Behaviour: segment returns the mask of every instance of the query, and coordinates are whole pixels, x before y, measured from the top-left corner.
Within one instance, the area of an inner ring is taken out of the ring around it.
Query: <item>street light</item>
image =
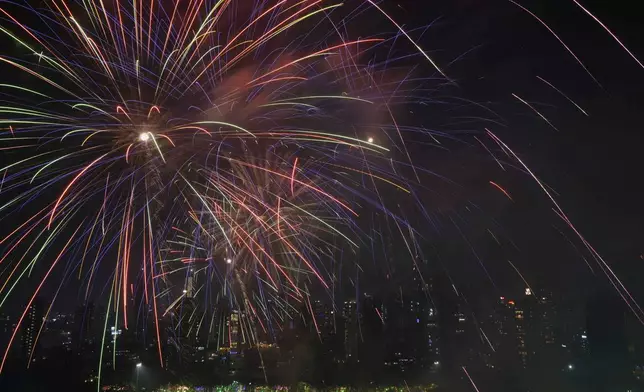
[[[139,134],[139,140],[143,142],[147,142],[150,138],[150,133],[148,132],[143,132]]]

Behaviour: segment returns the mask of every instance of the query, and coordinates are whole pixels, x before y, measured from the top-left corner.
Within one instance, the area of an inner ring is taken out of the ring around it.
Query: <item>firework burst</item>
[[[406,70],[395,70],[390,41],[396,34],[353,39],[338,29],[367,8],[384,13],[374,2],[352,10],[335,1],[263,1],[248,9],[234,0],[179,2],[99,2],[52,0],[39,10],[25,2],[6,3],[1,7],[2,31],[14,48],[0,56],[4,68],[22,82],[2,84],[3,149],[10,162],[2,168],[3,220],[14,222],[4,234],[2,305],[16,286],[32,274],[39,281],[12,336],[12,342],[29,307],[45,286],[61,286],[73,276],[81,282],[84,301],[96,294],[108,296],[111,315],[105,319],[116,327],[131,328],[130,297],[139,292],[153,313],[159,357],[163,365],[160,321],[177,303],[168,277],[178,270],[165,261],[183,244],[181,264],[196,265],[195,250],[201,246],[212,263],[224,261],[224,271],[242,286],[253,276],[277,296],[282,292],[301,302],[306,295],[303,283],[330,286],[324,263],[333,256],[333,236],[354,248],[361,234],[356,222],[361,207],[370,206],[394,218],[379,196],[381,185],[410,193],[396,168],[397,155],[413,168],[392,108],[405,99]],[[378,61],[373,53],[384,46],[390,53]],[[59,283],[48,281],[59,270],[64,271]],[[243,289],[245,307],[254,295]],[[111,275],[108,285],[100,276]],[[423,57],[430,58],[412,41]],[[263,318],[253,308],[255,319]]]
[[[2,216],[0,309],[12,298],[25,304],[10,341],[11,346],[30,306],[39,295],[50,298],[50,311],[62,286],[74,278],[80,282],[82,301],[101,296],[107,298],[108,312],[103,330],[135,327],[141,309],[150,314],[160,364],[165,365],[161,344],[166,326],[175,333],[177,347],[186,344],[185,337],[216,328],[214,305],[224,301],[238,316],[246,342],[258,343],[257,333],[271,335],[271,328],[302,308],[313,314],[310,298],[314,286],[331,294],[339,276],[334,261],[342,254],[352,255],[395,233],[417,272],[421,251],[417,241],[421,235],[410,221],[435,222],[422,197],[432,191],[423,180],[441,176],[415,164],[408,140],[447,149],[437,138],[458,139],[450,134],[401,124],[399,108],[410,102],[426,104],[442,87],[454,85],[443,70],[380,3],[369,0],[353,6],[330,0],[272,0],[120,1],[50,0],[37,9],[27,1],[3,2],[0,6],[3,40],[0,68],[8,77],[0,85],[0,127],[3,157],[0,212]],[[608,265],[572,224],[548,188],[495,132],[481,130],[476,140],[503,170],[516,166],[534,180],[552,204],[557,216],[573,231],[635,313],[641,317],[642,311]],[[366,14],[383,22],[392,31],[360,31],[352,22]],[[557,131],[547,114],[519,93],[512,100]],[[503,182],[487,181],[504,198],[517,203],[518,195]],[[426,63],[432,77],[415,75],[404,65],[411,61]],[[16,287],[27,284],[35,287],[26,302],[14,295]],[[494,286],[491,275],[455,221],[451,219]],[[548,27],[576,62],[596,81],[577,55]],[[539,77],[585,115],[589,114],[553,84]],[[483,119],[505,125],[499,115],[483,107],[495,120]],[[0,367],[1,372],[10,349],[6,347]],[[511,1],[546,26],[534,13]],[[146,305],[136,310],[136,299]],[[599,22],[624,49],[623,44]]]

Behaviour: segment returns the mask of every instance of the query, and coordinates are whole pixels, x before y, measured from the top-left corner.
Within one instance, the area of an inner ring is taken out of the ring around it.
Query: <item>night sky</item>
[[[638,294],[637,281],[642,271],[643,208],[641,201],[644,195],[641,180],[642,158],[640,148],[644,139],[640,130],[639,112],[644,84],[644,70],[594,21],[572,2],[525,1],[520,3],[543,19],[579,57],[602,86],[597,85],[553,36],[538,21],[510,2],[459,1],[442,8],[428,5],[422,12],[414,12],[414,1],[400,2],[410,19],[421,21],[438,19],[423,37],[423,47],[432,49],[432,55],[442,64],[467,52],[465,56],[445,71],[458,82],[460,96],[485,104],[503,116],[507,126],[485,124],[506,140],[538,176],[560,195],[556,198],[577,227],[614,268],[631,290]],[[515,204],[502,206],[495,217],[512,235],[521,250],[515,257],[525,259],[518,262],[539,285],[550,286],[566,291],[585,291],[584,282],[591,286],[601,283],[602,278],[592,280],[590,271],[565,240],[557,242],[553,225],[562,229],[561,223],[548,209],[545,197],[527,175],[510,174],[501,180],[516,200]],[[637,57],[644,47],[634,10],[629,2],[585,1],[584,5],[602,20]],[[590,116],[586,117],[554,90],[536,78],[537,75],[549,81],[585,109]],[[553,129],[528,108],[513,98],[513,92],[535,105],[560,132]],[[481,177],[499,175],[482,169],[465,181],[474,185]],[[471,200],[483,202],[489,195],[472,193]],[[463,152],[462,159],[473,159]],[[481,124],[471,124],[474,129]]]
[[[424,156],[417,161],[452,179],[460,186],[458,197],[429,197],[424,201],[440,215],[441,228],[427,235],[426,256],[431,270],[445,268],[462,285],[495,298],[498,293],[522,290],[523,284],[505,261],[511,259],[535,287],[547,287],[582,301],[593,288],[608,283],[590,259],[593,273],[567,238],[581,251],[582,246],[551,209],[550,204],[535,182],[523,173],[513,169],[503,172],[474,143],[473,135],[482,135],[485,127],[493,131],[514,149],[535,173],[556,192],[558,201],[581,232],[606,260],[638,299],[644,300],[638,281],[643,271],[644,201],[641,115],[644,70],[594,21],[571,1],[524,0],[520,3],[542,18],[578,56],[601,85],[594,81],[546,28],[531,16],[509,1],[462,0],[437,2],[433,1],[402,0],[386,2],[387,10],[409,30],[429,25],[418,41],[456,83],[439,93],[481,104],[499,114],[500,119],[483,110],[457,109],[430,104],[427,110],[411,109],[415,113],[406,115],[407,119],[429,128],[464,134],[463,140],[449,144],[450,152],[414,147]],[[644,58],[644,39],[641,34],[636,6],[627,1],[586,0],[583,4],[603,21],[638,58]],[[499,249],[485,232],[494,221],[497,233],[505,232],[516,246]],[[588,118],[536,76],[541,76],[566,94],[589,113]],[[558,130],[554,129],[513,96],[514,92],[535,106]],[[490,284],[467,244],[471,244],[496,283]],[[501,182],[515,200],[511,202],[489,185],[489,181]],[[463,121],[463,112],[493,120]],[[421,64],[414,72],[427,75],[432,72],[428,64]],[[437,193],[448,191],[437,181],[434,185]],[[68,295],[72,304],[75,293],[71,284]],[[483,212],[466,215],[477,206]],[[456,221],[460,230],[449,224]],[[388,31],[394,30],[381,20]],[[417,38],[422,31],[414,29]]]

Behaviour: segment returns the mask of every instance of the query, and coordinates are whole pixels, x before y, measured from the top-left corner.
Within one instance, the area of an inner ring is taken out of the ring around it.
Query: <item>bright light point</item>
[[[231,258],[227,258],[226,261],[227,264],[231,264],[232,263],[232,259]]]
[[[569,370],[571,370],[575,367],[571,364],[569,364],[568,367]]]
[[[368,143],[374,143],[374,138],[372,137],[370,137],[367,139]]]
[[[149,132],[144,132],[139,134],[139,140],[143,142],[147,142],[150,138],[150,136]]]
[[[187,293],[187,290],[184,289],[183,292],[184,294]]]
[[[138,368],[142,367],[142,363],[137,363],[136,366]]]

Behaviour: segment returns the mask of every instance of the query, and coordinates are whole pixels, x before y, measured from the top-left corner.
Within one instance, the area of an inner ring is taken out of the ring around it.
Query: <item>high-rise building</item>
[[[522,357],[523,350],[519,350],[521,342],[518,336],[523,334],[523,324],[520,328],[517,324],[517,315],[524,316],[523,313],[517,313],[516,301],[502,296],[496,304],[494,309],[493,320],[494,330],[490,335],[491,343],[495,350],[495,366],[501,369],[505,369],[506,375],[512,374],[518,372],[519,368],[524,368]],[[525,336],[523,338],[525,343]],[[527,350],[525,353],[527,357]]]
[[[335,317],[335,313],[332,306],[323,302],[319,300],[316,300],[311,303],[313,314],[312,316],[315,317],[315,326],[316,324],[320,334],[320,338],[324,341],[324,340],[328,340],[331,336],[335,334],[336,328]]]
[[[0,313],[0,336],[5,337],[3,336],[8,336],[12,329],[12,325],[10,316],[6,315],[7,314]]]
[[[14,320],[8,315],[0,312],[0,347],[6,348],[9,344],[9,340],[14,329]]]
[[[217,307],[213,319],[212,335],[213,345],[219,350],[226,352],[232,356],[238,355],[242,353],[243,349],[248,348],[249,344],[244,328],[245,313],[237,309],[231,309],[228,303],[221,301]]]
[[[235,355],[239,354],[240,350],[240,339],[241,327],[240,312],[237,310],[233,310],[230,314],[228,324],[228,335],[229,337],[228,342],[228,346],[230,350],[231,355]]]
[[[190,299],[195,297],[195,293],[196,287],[196,279],[195,272],[193,268],[190,268],[187,273],[185,289],[184,290],[185,297]]]
[[[31,304],[28,309],[22,324],[21,327],[22,353],[23,357],[27,359],[36,360],[39,347],[37,340],[38,334],[43,322],[44,306],[42,300],[37,297]]]
[[[387,302],[387,321],[385,327],[385,334],[388,344],[387,350],[386,365],[390,370],[400,373],[421,368],[425,363],[428,352],[428,345],[422,343],[427,339],[427,323],[425,307],[425,302],[415,291],[412,295],[400,296]]]
[[[441,365],[440,334],[438,313],[434,301],[429,301],[425,310],[425,341],[427,345],[427,354],[426,363],[431,370],[438,371]]]
[[[526,288],[524,294],[514,300],[501,297],[495,309],[495,316],[496,333],[490,336],[490,344],[495,348],[494,353],[491,357],[494,366],[501,370],[499,375],[503,380],[503,385],[519,390],[534,388],[535,390],[564,388],[566,374],[570,371],[571,352],[568,341],[562,342],[556,333],[562,329],[557,328],[557,307],[550,294],[537,290]]]
[[[348,361],[357,360],[358,348],[358,343],[360,339],[360,317],[357,300],[353,299],[344,302],[343,312],[344,328],[344,343],[345,359]]]
[[[547,366],[554,365],[553,361],[556,349],[555,344],[555,307],[550,297],[546,296],[542,293],[538,296],[530,288],[526,288],[524,296],[518,300],[514,310],[516,329],[517,350],[520,360],[521,365],[525,368],[529,367],[543,369]]]
[[[461,330],[461,325],[457,316],[459,313],[459,299],[454,287],[446,276],[438,276],[433,283],[431,292],[431,296],[436,306],[439,328],[438,333],[440,341],[441,350],[440,365],[443,371],[449,374],[459,374],[462,372],[459,363],[464,344],[461,335],[457,332]]]
[[[187,297],[187,294],[181,301],[177,309],[173,337],[175,340],[180,360],[178,361],[185,365],[194,361],[194,356],[197,345],[198,336],[198,332],[200,325],[201,314],[199,313],[198,304],[194,297]]]
[[[528,363],[528,346],[527,339],[528,341],[527,333],[528,325],[532,319],[532,315],[530,311],[525,309],[522,305],[521,307],[516,307],[514,311],[514,317],[516,324],[516,341],[517,351],[522,367],[526,368]]]
[[[0,342],[4,343],[5,339],[10,336],[11,333],[13,329],[12,319],[9,315],[2,313],[0,313]]]

